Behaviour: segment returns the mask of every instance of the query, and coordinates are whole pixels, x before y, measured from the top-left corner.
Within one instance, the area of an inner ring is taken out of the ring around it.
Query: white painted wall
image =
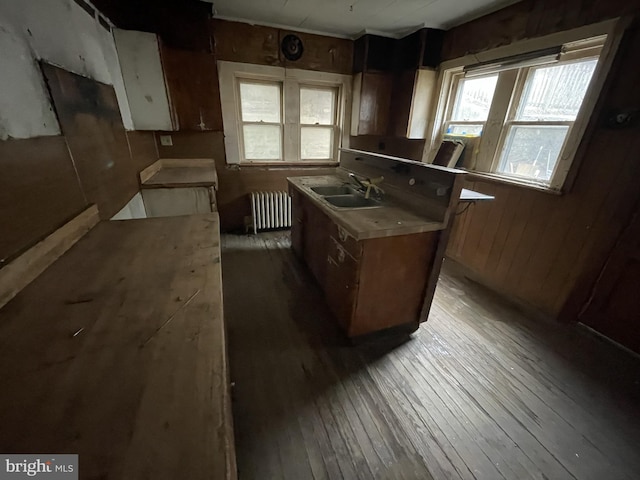
[[[60,133],[59,127],[52,115],[51,103],[36,61],[41,60],[54,64],[72,72],[114,86],[126,128],[133,128],[112,34],[103,28],[96,19],[71,0],[0,0],[0,88],[0,105],[2,109],[0,116],[0,138],[26,138],[45,135],[56,135]]]
[[[165,82],[157,36],[153,33],[115,29],[114,36],[132,118],[135,129],[140,130],[173,130],[167,90]]]
[[[0,18],[0,62],[2,66],[0,72],[0,139],[5,140],[10,137],[17,138],[24,138],[60,134],[60,128],[50,102],[48,93],[38,65],[34,59],[28,45],[4,18]]]

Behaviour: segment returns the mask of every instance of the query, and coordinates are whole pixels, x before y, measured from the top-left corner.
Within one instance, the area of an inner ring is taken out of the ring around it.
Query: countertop
[[[321,196],[313,192],[310,187],[329,185],[340,185],[344,183],[343,179],[336,175],[316,175],[314,176],[288,177],[290,185],[305,195],[334,221],[357,240],[418,233],[441,230],[446,227],[443,223],[411,211],[404,207],[395,204],[391,201],[387,201],[381,206],[371,208],[341,209],[332,206],[323,200]]]
[[[234,448],[222,303],[219,227],[217,214],[101,222],[0,311],[0,381],[3,391],[0,402],[3,419],[0,451],[7,453],[40,452],[80,454],[80,478],[151,478],[161,480],[184,478],[195,480],[235,478]]]
[[[210,167],[196,167],[190,166],[188,167],[163,167],[156,173],[147,180],[142,183],[142,188],[169,188],[202,187],[217,186],[217,177],[215,169]]]

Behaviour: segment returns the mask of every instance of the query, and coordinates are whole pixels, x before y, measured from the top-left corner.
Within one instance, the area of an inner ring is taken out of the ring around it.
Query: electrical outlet
[[[172,137],[169,135],[160,135],[160,142],[162,146],[173,146]]]

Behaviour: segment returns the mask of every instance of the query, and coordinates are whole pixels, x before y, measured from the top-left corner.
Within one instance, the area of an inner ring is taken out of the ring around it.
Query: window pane
[[[452,114],[451,120],[464,121],[486,121],[488,116],[498,77],[498,74],[489,76],[476,78],[467,78],[463,79],[459,82],[457,95]]]
[[[243,128],[245,159],[250,160],[282,160],[281,149],[281,131],[280,126],[274,125],[244,125]]]
[[[311,124],[330,125],[334,124],[335,115],[336,93],[335,89],[331,88],[326,89],[314,88],[300,88],[300,124]]]
[[[549,182],[569,128],[568,126],[523,126],[519,125],[510,127],[505,143],[499,167],[497,172]]]
[[[451,134],[466,135],[464,134],[471,135],[477,135],[477,136],[481,134],[483,129],[483,125],[462,125],[450,124],[448,128],[446,133]]]
[[[240,82],[240,92],[242,120],[246,122],[262,122],[280,123],[281,111],[281,102],[280,98],[281,92],[280,84],[276,83],[271,84],[263,83],[258,83]]]
[[[301,159],[307,160],[322,159],[328,159],[332,158],[331,145],[332,147],[333,128],[311,127],[301,127]]]
[[[597,59],[589,60],[562,65],[539,67],[532,69],[526,84],[516,118],[523,121],[574,121],[577,115],[597,63]]]

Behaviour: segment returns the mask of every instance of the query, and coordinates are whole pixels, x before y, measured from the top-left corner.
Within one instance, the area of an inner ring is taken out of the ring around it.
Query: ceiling
[[[516,2],[516,0],[204,0],[213,3],[215,17],[290,28],[299,30],[332,34],[354,38],[366,32],[398,37],[422,27],[427,27],[447,29]]]

